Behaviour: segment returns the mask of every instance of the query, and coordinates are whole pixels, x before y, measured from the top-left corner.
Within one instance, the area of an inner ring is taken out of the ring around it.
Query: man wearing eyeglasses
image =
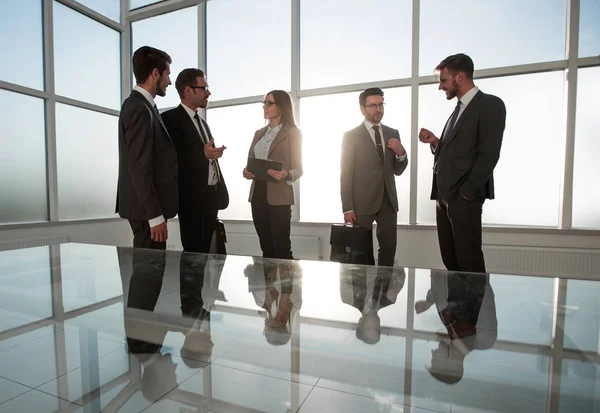
[[[179,170],[179,210],[178,214],[181,240],[184,251],[182,255],[181,270],[189,270],[192,265],[198,270],[202,270],[205,265],[193,265],[195,260],[197,264],[203,264],[203,259],[190,253],[208,253],[217,221],[218,210],[227,208],[228,194],[218,162],[224,151],[226,146],[216,147],[209,126],[198,114],[198,108],[205,109],[211,94],[203,71],[194,67],[183,70],[177,77],[175,85],[181,100],[180,105],[163,113],[162,118],[173,140],[177,151]]]
[[[379,88],[369,88],[360,94],[359,99],[360,109],[365,119],[358,127],[345,133],[342,143],[341,166],[341,174],[340,178],[342,207],[345,223],[352,223],[364,228],[372,229],[373,222],[377,222],[377,236],[379,244],[378,266],[393,266],[397,240],[397,219],[398,203],[394,176],[400,176],[406,168],[408,163],[406,151],[401,143],[398,131],[380,123],[384,114],[384,92]]]

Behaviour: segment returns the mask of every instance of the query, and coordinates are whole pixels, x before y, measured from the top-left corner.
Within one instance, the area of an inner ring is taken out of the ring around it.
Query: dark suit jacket
[[[161,114],[163,120],[176,147],[179,169],[179,211],[184,212],[191,212],[209,215],[216,215],[218,211],[217,204],[217,193],[208,186],[209,162],[204,153],[204,144],[192,120],[184,108],[180,105]],[[212,139],[212,135],[207,123],[200,118],[208,135],[208,140]],[[218,165],[220,178],[221,190],[227,191],[220,168]]]
[[[384,187],[387,191],[392,205],[397,212],[398,206],[396,187],[394,176],[401,175],[408,165],[408,157],[403,161],[399,161],[392,150],[387,147],[387,142],[392,138],[399,138],[399,132],[382,124],[383,145],[386,149],[383,166],[377,153],[375,145],[365,125],[361,123],[358,127],[345,133],[342,141],[340,186],[341,188],[342,212],[354,211],[356,215],[365,215],[376,214],[379,210],[383,201]]]
[[[279,132],[273,140],[269,149],[268,159],[283,162],[283,169],[291,172],[293,176],[294,181],[298,180],[303,174],[302,159],[302,135],[300,130],[296,127],[284,127]],[[294,205],[294,192],[293,187],[287,181],[283,180],[278,182],[267,182],[267,201],[269,205]],[[256,131],[249,150],[248,157],[254,158],[254,148],[256,144],[263,136],[266,133],[268,126]],[[255,182],[253,181],[250,189],[249,202],[252,201],[255,186]]]
[[[451,200],[458,192],[468,199],[472,199],[477,196],[490,199],[494,198],[493,170],[498,162],[503,134],[505,128],[506,110],[504,103],[500,98],[478,91],[459,118],[450,136],[444,138],[434,152],[434,163],[437,163],[437,174],[434,173],[431,198],[435,200],[439,196],[446,201]]]
[[[134,90],[124,102],[122,106],[119,118],[119,170],[116,211],[123,218],[131,220],[149,220],[162,215],[166,218],[171,218],[175,216],[178,210],[177,187],[177,157],[175,148],[159,115],[142,94]]]

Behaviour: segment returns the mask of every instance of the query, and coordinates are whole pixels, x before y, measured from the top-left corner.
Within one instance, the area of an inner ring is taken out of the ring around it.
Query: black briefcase
[[[372,230],[355,226],[343,224],[332,224],[331,229],[330,241],[331,249],[330,260],[337,262],[351,264],[374,265],[373,244],[373,239]]]
[[[226,247],[227,239],[224,223],[218,218],[216,220],[216,224],[213,236],[211,243],[210,252],[211,254],[215,254],[226,255],[227,253]]]

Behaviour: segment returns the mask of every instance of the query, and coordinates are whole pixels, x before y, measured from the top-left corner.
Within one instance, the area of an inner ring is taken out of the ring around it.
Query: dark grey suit
[[[434,172],[431,199],[438,200],[436,214],[439,243],[443,262],[449,271],[486,272],[482,249],[481,222],[482,206],[485,199],[494,199],[493,171],[498,161],[505,127],[506,111],[505,105],[500,98],[478,91],[458,119],[450,135],[441,140],[434,152]]]
[[[380,247],[378,265],[392,266],[394,261],[397,235],[396,229],[398,205],[396,188],[394,176],[401,175],[406,168],[408,163],[407,159],[399,161],[392,150],[386,147],[390,138],[399,138],[399,132],[382,124],[382,136],[385,153],[383,165],[378,155],[376,147],[364,123],[344,134],[342,145],[340,186],[343,212],[354,211],[359,227],[372,228],[373,221],[378,222],[377,235]]]
[[[119,172],[116,211],[121,217],[129,220],[134,234],[134,247],[165,249],[167,243],[155,243],[150,240],[149,220],[162,215],[165,219],[174,217],[178,209],[177,170],[177,156],[175,148],[158,113],[142,94],[134,90],[122,105],[119,121]]]

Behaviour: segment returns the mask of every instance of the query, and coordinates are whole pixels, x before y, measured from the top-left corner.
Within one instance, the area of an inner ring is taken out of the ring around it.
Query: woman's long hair
[[[287,92],[283,90],[273,90],[268,92],[266,96],[270,94],[272,95],[276,105],[277,105],[282,123],[284,127],[296,127],[293,104],[291,98]]]

